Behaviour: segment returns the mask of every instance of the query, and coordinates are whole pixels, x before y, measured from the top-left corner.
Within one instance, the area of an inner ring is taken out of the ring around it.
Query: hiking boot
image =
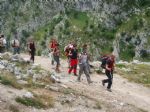
[[[112,92],[112,90],[107,88],[107,91]]]
[[[102,85],[105,86],[104,80],[102,80]]]

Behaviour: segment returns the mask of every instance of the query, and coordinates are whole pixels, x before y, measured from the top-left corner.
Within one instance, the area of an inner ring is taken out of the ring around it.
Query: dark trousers
[[[14,47],[14,51],[13,54],[20,54],[20,48],[18,47]]]
[[[0,47],[0,53],[4,53],[5,51],[5,47]]]
[[[35,57],[34,59],[35,54],[35,51],[31,51],[30,54],[31,55],[30,60],[32,60],[34,62]]]
[[[110,71],[106,70],[105,72],[107,77],[109,78],[102,81],[105,83],[109,83],[108,84],[107,88],[110,89],[112,85],[113,75],[113,71]]]

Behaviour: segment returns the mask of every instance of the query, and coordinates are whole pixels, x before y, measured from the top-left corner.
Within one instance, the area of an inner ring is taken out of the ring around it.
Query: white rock
[[[19,80],[17,82],[20,84],[24,84],[22,85],[28,84],[28,82],[23,80]]]
[[[138,64],[141,62],[139,60],[133,60],[133,62],[131,63]]]
[[[5,67],[4,66],[0,64],[0,69],[4,69]]]
[[[68,87],[65,85],[63,84],[59,85],[67,89]]]
[[[122,68],[120,69],[126,72],[130,72],[132,70],[129,68]]]
[[[124,103],[122,102],[119,104],[122,106],[124,106]]]
[[[59,90],[59,88],[54,86],[46,86],[47,89],[58,92]]]
[[[26,92],[23,96],[27,98],[33,98],[34,97],[32,93],[30,92]]]

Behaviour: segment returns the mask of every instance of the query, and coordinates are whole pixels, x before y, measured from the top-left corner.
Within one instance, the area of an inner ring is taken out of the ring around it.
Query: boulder
[[[33,98],[34,97],[32,93],[30,92],[26,92],[23,96],[23,97],[28,98]]]

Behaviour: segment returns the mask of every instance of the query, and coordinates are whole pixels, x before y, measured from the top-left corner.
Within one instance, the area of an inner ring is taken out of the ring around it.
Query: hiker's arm
[[[68,54],[68,56],[72,56],[72,54],[71,49]]]
[[[88,58],[87,56],[88,60],[88,61],[92,61],[91,55],[89,54],[87,54]]]
[[[106,64],[106,70],[111,71],[111,68],[108,67],[108,64]]]

